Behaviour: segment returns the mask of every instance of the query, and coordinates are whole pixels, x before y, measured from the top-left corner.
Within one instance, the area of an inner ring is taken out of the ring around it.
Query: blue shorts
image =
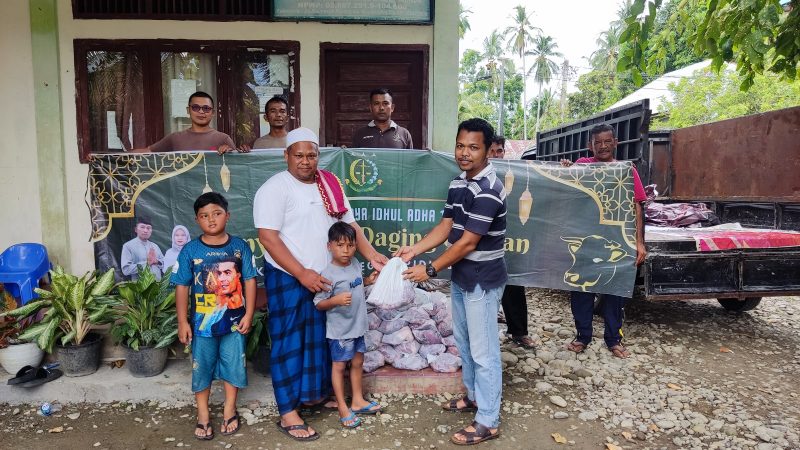
[[[366,351],[365,341],[363,336],[352,339],[328,339],[328,340],[332,361],[337,362],[346,362],[352,360],[356,353],[365,353]]]
[[[191,344],[192,354],[192,391],[196,393],[209,388],[213,379],[220,379],[238,388],[243,388],[247,386],[247,379],[245,353],[246,336],[235,331],[221,336],[211,337],[193,336]]]

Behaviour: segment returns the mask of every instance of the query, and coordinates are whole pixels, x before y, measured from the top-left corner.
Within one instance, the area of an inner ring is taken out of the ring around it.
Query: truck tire
[[[748,297],[743,300],[741,300],[734,298],[719,298],[718,301],[722,307],[729,311],[736,312],[740,312],[749,311],[754,309],[758,306],[762,299],[762,297]]]

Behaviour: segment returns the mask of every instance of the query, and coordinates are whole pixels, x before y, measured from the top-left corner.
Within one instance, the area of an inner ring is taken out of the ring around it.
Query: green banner
[[[635,277],[635,217],[630,163],[588,164],[564,168],[556,163],[514,160],[491,160],[506,189],[508,207],[506,245],[506,258],[511,284],[631,296]],[[164,252],[172,246],[172,229],[177,225],[187,226],[193,239],[200,231],[194,221],[193,202],[202,192],[212,190],[223,193],[230,203],[231,218],[227,231],[248,240],[257,258],[264,254],[253,225],[252,210],[254,193],[269,177],[287,168],[281,151],[268,150],[220,156],[213,152],[115,155],[95,156],[90,163],[89,183],[92,232],[97,268],[120,268],[120,255],[123,244],[134,237],[135,216],[149,216],[153,226],[152,240]],[[357,221],[378,251],[389,255],[398,248],[416,242],[440,221],[449,183],[459,172],[451,154],[407,150],[322,148],[319,166],[337,174],[351,203]],[[417,260],[426,261],[436,257],[445,247],[440,246]]]

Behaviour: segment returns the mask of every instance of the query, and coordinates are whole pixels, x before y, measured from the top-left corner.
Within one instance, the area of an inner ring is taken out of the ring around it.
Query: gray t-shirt
[[[330,263],[320,274],[332,282],[332,288],[330,292],[319,292],[314,299],[314,304],[344,292],[352,292],[352,297],[350,306],[337,306],[326,311],[326,338],[331,339],[352,339],[364,336],[368,329],[368,324],[366,304],[361,267],[359,262],[354,257],[349,266],[343,267]]]
[[[278,137],[273,137],[268,134],[258,138],[254,143],[252,147],[254,149],[265,149],[278,148],[285,149],[286,147],[287,140],[286,136]]]

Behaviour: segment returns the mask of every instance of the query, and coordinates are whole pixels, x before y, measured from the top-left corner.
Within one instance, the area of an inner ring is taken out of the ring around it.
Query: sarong
[[[297,279],[268,263],[265,263],[265,285],[268,299],[269,315],[268,327],[272,343],[271,354],[271,370],[272,384],[279,413],[283,415],[299,407],[301,402],[311,402],[329,396],[331,386],[331,361],[326,339],[325,312],[316,310],[313,301],[314,294],[303,286]]]

